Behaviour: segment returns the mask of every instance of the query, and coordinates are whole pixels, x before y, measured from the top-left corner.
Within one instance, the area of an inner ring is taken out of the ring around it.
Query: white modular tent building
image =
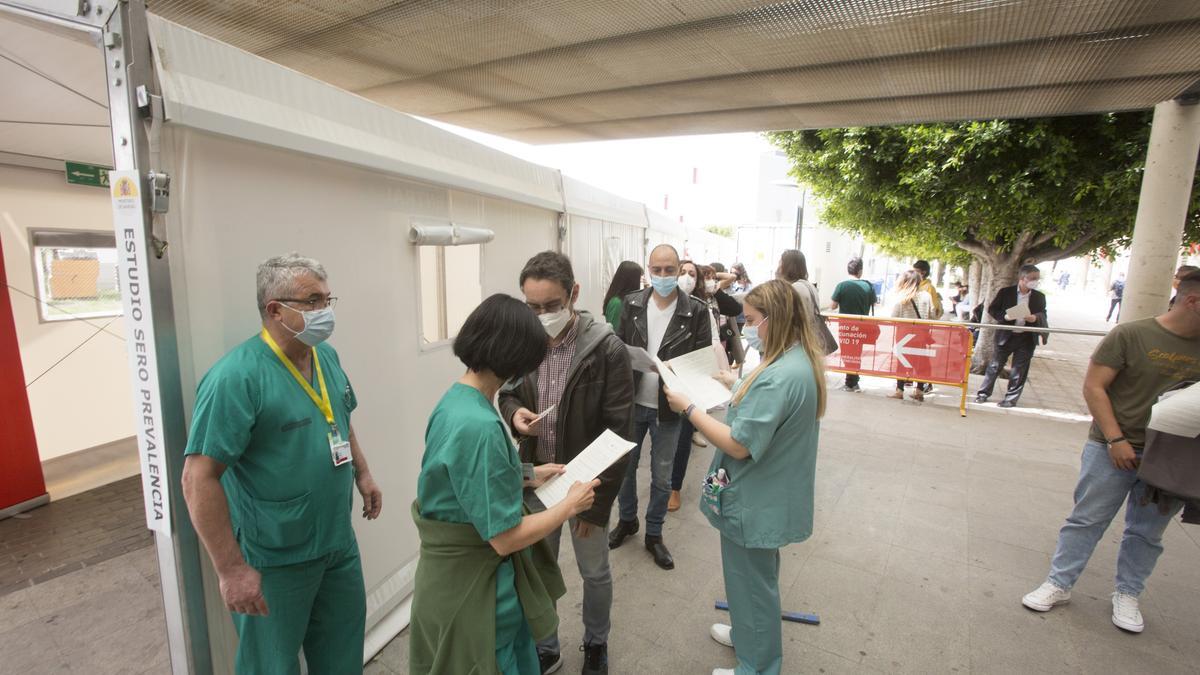
[[[266,257],[297,250],[324,263],[338,304],[338,330],[332,341],[360,399],[353,425],[387,501],[379,521],[355,520],[368,594],[367,656],[373,654],[406,625],[419,542],[408,509],[415,497],[427,415],[463,368],[451,352],[453,338],[468,313],[490,293],[519,294],[518,275],[528,256],[546,249],[572,254],[585,294],[581,307],[597,312],[611,273],[622,259],[644,262],[647,240],[682,244],[682,229],[654,223],[644,206],[479,144],[145,12],[140,3],[97,2],[83,18],[45,6],[46,14],[0,1],[0,15],[54,31],[77,31],[97,61],[92,76],[118,71],[99,91],[107,90],[109,128],[100,127],[113,147],[113,210],[132,199],[141,227],[116,219],[117,244],[132,247],[120,270],[131,364],[156,363],[158,373],[132,369],[138,420],[152,407],[158,419],[137,426],[145,492],[170,495],[146,515],[155,531],[174,672],[230,672],[237,640],[213,575],[188,520],[178,484],[195,385],[226,351],[257,333],[260,323],[255,301],[255,268]],[[60,137],[47,134],[45,147],[22,147],[21,152],[55,158],[73,156]],[[33,100],[28,114],[49,116],[53,107]],[[151,300],[131,319],[129,297]]]
[[[568,243],[565,249],[572,261],[577,281],[581,287],[578,307],[601,317],[603,313],[602,300],[617,268],[622,261],[631,260],[645,267],[647,226],[645,205],[600,189],[564,174],[563,184],[566,206],[566,234]]]

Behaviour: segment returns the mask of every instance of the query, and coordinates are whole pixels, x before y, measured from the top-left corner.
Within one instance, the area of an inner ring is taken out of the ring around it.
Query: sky
[[[566,174],[629,199],[644,203],[652,209],[667,213],[675,219],[685,214],[691,225],[751,222],[755,220],[759,157],[773,148],[760,134],[750,133],[670,137],[537,146],[428,119],[424,120],[432,124],[494,148],[536,163],[560,169]],[[700,182],[693,183],[694,174]]]

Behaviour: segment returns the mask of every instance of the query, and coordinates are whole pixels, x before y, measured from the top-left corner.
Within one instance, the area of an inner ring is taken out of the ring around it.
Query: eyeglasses
[[[316,298],[298,299],[288,298],[278,298],[273,301],[277,302],[286,303],[291,303],[304,306],[311,310],[315,310],[335,307],[339,297],[333,296],[323,298],[318,297]]]
[[[552,314],[561,311],[565,305],[565,301],[561,300],[556,300],[544,304],[526,303],[529,308],[536,314],[541,314],[545,313]]]

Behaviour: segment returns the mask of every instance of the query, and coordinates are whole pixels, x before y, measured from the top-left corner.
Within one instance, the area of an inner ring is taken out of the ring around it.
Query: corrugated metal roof
[[[259,0],[152,0],[151,11],[257,54],[402,111],[537,143],[681,134],[1084,113],[1145,108],[1174,97],[1200,79],[1200,2],[1189,0],[799,0],[785,2],[581,0],[438,0],[407,2],[376,0],[310,0],[264,3]]]

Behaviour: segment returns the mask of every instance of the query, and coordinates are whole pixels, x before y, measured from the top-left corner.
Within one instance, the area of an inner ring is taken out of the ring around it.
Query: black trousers
[[[1106,320],[1107,321],[1111,320],[1115,310],[1119,319],[1119,311],[1117,311],[1118,306],[1121,304],[1122,300],[1118,298],[1113,298],[1115,299],[1111,299],[1110,306]]]
[[[1012,360],[1007,391],[1003,400],[1016,404],[1027,381],[1030,366],[1036,346],[1036,338],[1031,334],[1011,335],[1003,345],[997,344],[995,353],[987,368],[983,384],[977,394],[987,399],[992,395],[999,372],[1011,356]]]

